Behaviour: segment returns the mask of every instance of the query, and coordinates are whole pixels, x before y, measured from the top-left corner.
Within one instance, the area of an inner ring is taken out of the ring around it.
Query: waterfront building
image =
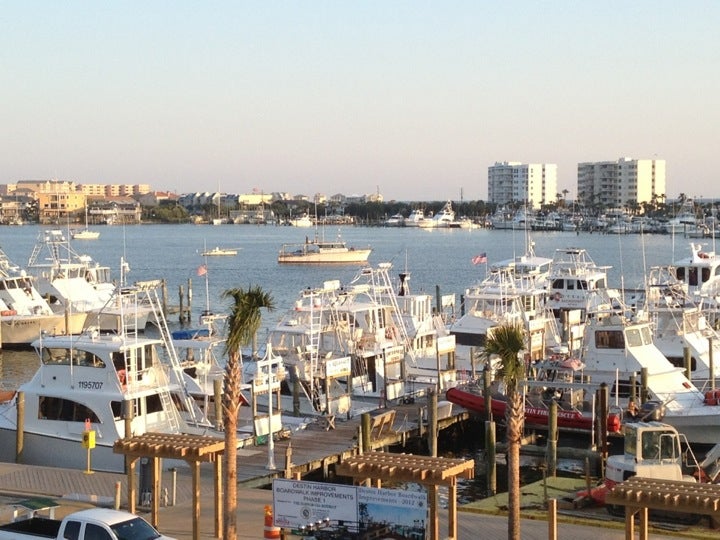
[[[541,205],[555,202],[557,194],[557,165],[546,163],[528,164],[516,162],[497,162],[488,168],[488,199],[491,204],[506,205],[512,203],[522,203],[533,209],[540,209]]]
[[[614,161],[586,162],[578,164],[578,178],[577,182],[578,198],[585,204],[601,204],[607,207],[621,207],[629,203],[639,204],[643,202],[650,202],[660,197],[664,197],[666,188],[666,169],[665,160],[645,159],[634,159],[625,157]]]

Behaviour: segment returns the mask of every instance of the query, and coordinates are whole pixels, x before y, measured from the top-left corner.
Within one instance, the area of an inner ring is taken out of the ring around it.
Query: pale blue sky
[[[55,178],[87,183],[150,183],[155,189],[247,192],[255,188],[269,192],[362,194],[380,190],[387,200],[434,200],[487,197],[487,167],[499,160],[558,163],[559,187],[575,195],[577,163],[630,157],[666,159],[669,195],[720,196],[715,165],[720,121],[720,1],[497,2],[469,1],[124,1],[0,1],[0,184],[24,179]]]

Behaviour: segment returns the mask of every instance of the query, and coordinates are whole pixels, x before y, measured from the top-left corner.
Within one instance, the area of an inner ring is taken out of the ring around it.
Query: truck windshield
[[[161,536],[151,525],[141,518],[138,517],[133,519],[113,525],[110,527],[119,540],[150,540],[158,538]]]

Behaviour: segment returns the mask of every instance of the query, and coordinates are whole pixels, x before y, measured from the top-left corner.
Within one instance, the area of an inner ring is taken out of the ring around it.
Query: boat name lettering
[[[80,389],[89,390],[101,390],[103,386],[103,382],[99,381],[78,381],[78,385]]]
[[[533,407],[526,407],[526,414],[537,416],[549,416],[549,412],[548,409],[537,408]],[[558,410],[557,413],[558,418],[574,419],[578,417],[578,412],[574,411],[568,411]]]

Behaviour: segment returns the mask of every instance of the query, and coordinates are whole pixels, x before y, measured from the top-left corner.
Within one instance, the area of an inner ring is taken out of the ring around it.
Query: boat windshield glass
[[[67,348],[55,348],[47,347],[42,350],[42,362],[47,365],[68,365],[72,364],[77,366],[102,368],[105,367],[104,361],[89,351],[75,350]]]

